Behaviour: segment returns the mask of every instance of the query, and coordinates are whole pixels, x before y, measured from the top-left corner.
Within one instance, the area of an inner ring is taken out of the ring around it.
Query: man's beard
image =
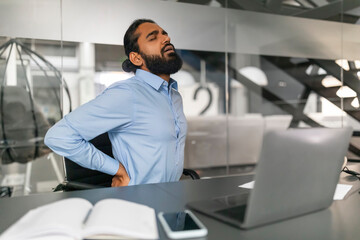
[[[147,55],[142,52],[140,52],[141,57],[144,59],[146,66],[149,70],[152,73],[156,75],[165,74],[169,74],[167,75],[173,74],[177,72],[181,69],[183,62],[179,55],[175,52],[175,48],[173,53],[169,53],[167,59],[164,55],[165,52],[163,50],[169,45],[167,45],[162,49],[161,54],[161,56],[151,55]]]

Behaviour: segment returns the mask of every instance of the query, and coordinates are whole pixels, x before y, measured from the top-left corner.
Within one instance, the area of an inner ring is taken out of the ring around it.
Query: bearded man
[[[136,73],[134,77],[114,83],[93,100],[81,106],[65,116],[48,131],[45,137],[45,144],[58,154],[66,157],[84,167],[106,173],[113,176],[112,187],[149,183],[176,181],[180,179],[183,170],[184,148],[187,129],[186,119],[183,112],[182,99],[177,89],[177,82],[170,78],[170,74],[176,73],[182,66],[182,61],[176,52],[167,33],[153,21],[148,19],[138,19],[133,22],[125,33],[124,40],[125,55],[129,58],[123,62],[123,71]],[[95,137],[107,131],[111,142],[114,158],[109,157],[94,147],[89,141]]]

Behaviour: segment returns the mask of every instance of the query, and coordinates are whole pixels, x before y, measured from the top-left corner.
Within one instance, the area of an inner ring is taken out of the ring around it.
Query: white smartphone
[[[202,237],[206,236],[208,232],[206,228],[194,214],[190,210],[186,210],[181,212],[168,213],[160,212],[158,215],[159,220],[162,225],[164,230],[168,237],[172,239],[191,238]]]

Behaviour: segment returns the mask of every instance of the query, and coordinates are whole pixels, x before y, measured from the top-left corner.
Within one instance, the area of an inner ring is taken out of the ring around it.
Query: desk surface
[[[248,175],[246,176],[234,176],[193,181],[188,180],[170,183],[151,184],[116,188],[108,188],[70,192],[50,193],[3,199],[0,200],[0,234],[29,210],[36,207],[59,200],[72,197],[79,197],[87,199],[94,204],[98,201],[105,198],[119,198],[147,205],[153,208],[158,212],[162,211],[167,212],[179,211],[185,209],[186,202],[239,193],[243,190],[237,186],[241,184],[251,181],[253,176]],[[194,212],[209,230],[208,239],[293,239],[357,239],[360,235],[360,194],[358,193],[360,189],[360,182],[355,178],[342,173],[340,179],[341,183],[351,184],[354,186],[343,201],[334,201],[331,207],[325,210],[250,230],[241,230],[196,212]],[[161,239],[167,239],[160,224],[158,223],[159,234]],[[360,168],[360,163],[348,167],[359,172]]]

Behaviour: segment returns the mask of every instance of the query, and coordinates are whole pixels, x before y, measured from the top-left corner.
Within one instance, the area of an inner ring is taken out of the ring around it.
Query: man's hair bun
[[[122,67],[125,72],[132,72],[136,73],[135,72],[138,67],[137,67],[132,63],[131,62],[129,59],[127,59],[122,63]]]

